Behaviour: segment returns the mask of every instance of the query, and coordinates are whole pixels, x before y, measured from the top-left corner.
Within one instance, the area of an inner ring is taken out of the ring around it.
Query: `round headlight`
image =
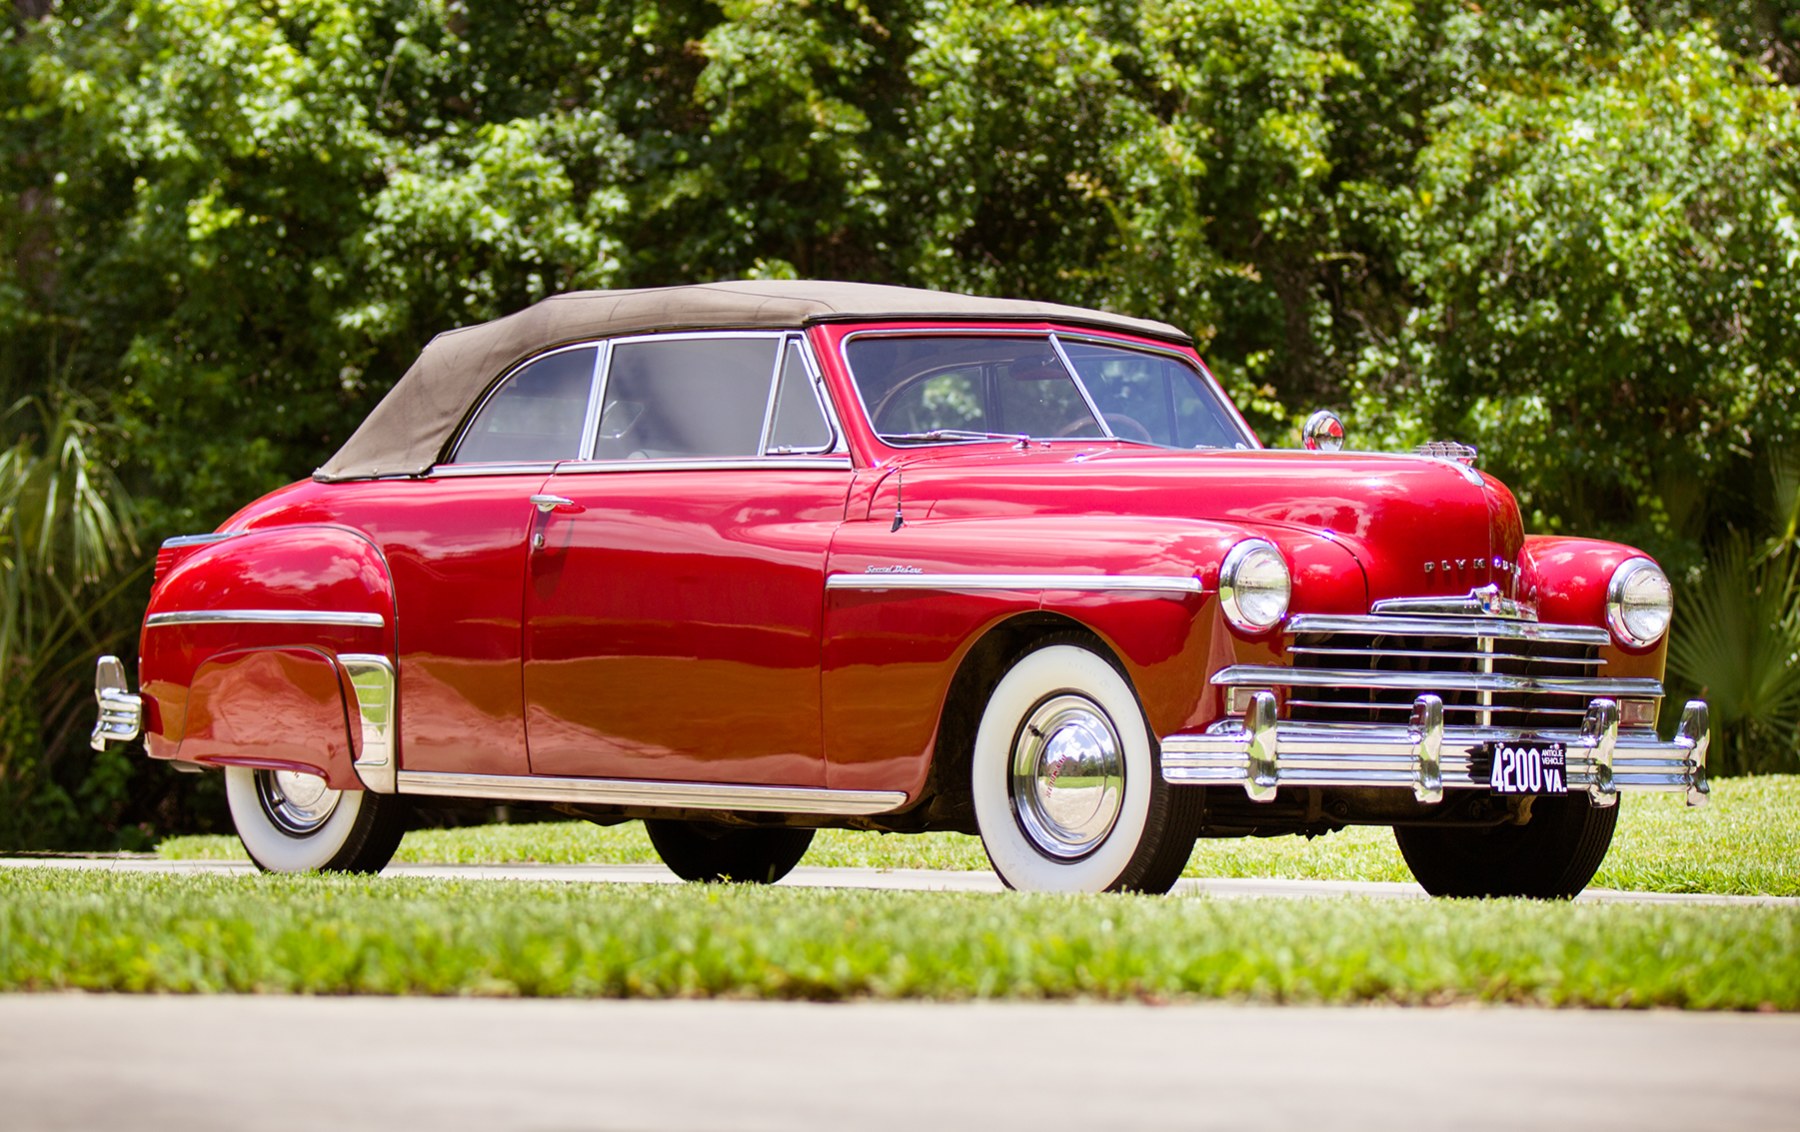
[[[1660,568],[1648,558],[1636,557],[1625,560],[1615,569],[1608,587],[1607,606],[1607,623],[1619,644],[1635,647],[1649,646],[1660,639],[1668,628],[1672,614],[1672,590],[1668,580]]]
[[[1278,624],[1287,613],[1291,592],[1291,579],[1284,558],[1272,544],[1262,539],[1248,539],[1235,544],[1225,557],[1220,574],[1220,600],[1226,616],[1235,627],[1248,632],[1260,633]]]

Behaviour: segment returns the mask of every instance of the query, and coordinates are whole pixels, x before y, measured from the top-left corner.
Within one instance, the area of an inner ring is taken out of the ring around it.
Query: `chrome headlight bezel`
[[[1219,594],[1222,609],[1232,625],[1244,633],[1261,634],[1279,625],[1288,614],[1292,590],[1291,574],[1282,553],[1265,538],[1249,538],[1236,543],[1226,555],[1220,569]]]
[[[1644,648],[1655,644],[1667,634],[1672,615],[1672,588],[1665,574],[1653,560],[1639,556],[1626,559],[1616,567],[1608,584],[1606,610],[1607,625],[1618,644],[1632,648]]]

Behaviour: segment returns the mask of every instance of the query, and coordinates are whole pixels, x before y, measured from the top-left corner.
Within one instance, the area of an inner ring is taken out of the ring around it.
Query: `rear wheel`
[[[644,824],[651,843],[667,867],[683,880],[772,884],[788,874],[804,856],[814,835],[813,829],[780,827],[762,828],[732,827],[718,824],[646,818]]]
[[[378,873],[391,859],[406,829],[407,805],[402,799],[361,790],[338,791],[328,787],[323,778],[303,773],[229,766],[225,771],[227,800],[238,834],[255,865],[267,872],[335,871],[357,873]]]
[[[1558,797],[1537,797],[1533,802],[1527,824],[1468,829],[1441,827],[1396,827],[1394,832],[1400,850],[1415,878],[1431,895],[1459,897],[1524,897],[1567,900],[1580,892],[1593,877],[1609,848],[1620,806],[1594,807],[1584,793]]]
[[[1009,887],[1030,891],[1121,891],[1166,892],[1176,881],[1191,854],[1198,825],[1197,796],[1163,781],[1156,747],[1132,687],[1112,663],[1075,638],[1052,638],[1018,659],[995,687],[979,725],[972,760],[972,794],[978,829],[995,870]]]

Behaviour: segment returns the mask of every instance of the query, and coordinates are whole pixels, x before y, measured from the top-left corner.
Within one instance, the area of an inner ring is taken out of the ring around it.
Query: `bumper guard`
[[[141,732],[143,711],[141,696],[130,692],[122,663],[116,656],[106,655],[98,659],[95,680],[95,696],[98,706],[98,719],[91,734],[90,745],[95,751],[104,751],[109,743],[125,743],[135,740]]]

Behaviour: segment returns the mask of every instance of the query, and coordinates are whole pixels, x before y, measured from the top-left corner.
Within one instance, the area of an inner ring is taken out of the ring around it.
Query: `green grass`
[[[1635,795],[1621,800],[1621,825],[1594,885],[1636,891],[1800,895],[1800,776],[1770,776],[1716,781],[1712,804],[1690,810],[1678,794]],[[570,822],[417,831],[406,836],[396,860],[414,863],[652,863],[658,860],[638,822],[605,828]],[[1292,837],[1201,842],[1186,870],[1188,876],[1400,881],[1411,879],[1387,829],[1355,828],[1310,841]],[[986,870],[989,866],[978,839],[954,834],[892,835],[822,830],[802,863],[809,866]],[[234,837],[183,837],[163,841],[158,852],[170,859],[243,859],[243,850]]]
[[[1222,999],[1291,1003],[1508,1003],[1559,1006],[1800,1010],[1800,908],[1334,899],[1251,901],[1190,897],[1062,896],[686,886],[590,885],[313,876],[186,876],[20,868],[0,873],[0,990],[810,999],[1070,999],[1160,1001]]]

